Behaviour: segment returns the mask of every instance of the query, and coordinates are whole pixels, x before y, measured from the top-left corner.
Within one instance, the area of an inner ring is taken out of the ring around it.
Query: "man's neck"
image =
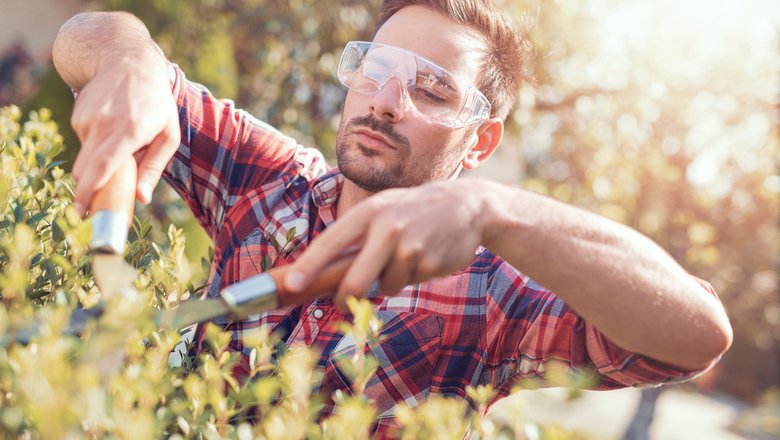
[[[368,191],[361,188],[349,179],[345,178],[344,182],[337,206],[337,218],[341,217],[350,209],[358,203],[376,193]]]

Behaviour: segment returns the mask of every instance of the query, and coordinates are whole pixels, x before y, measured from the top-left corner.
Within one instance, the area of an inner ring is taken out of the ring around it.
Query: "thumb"
[[[179,145],[180,139],[180,134],[178,128],[178,124],[168,124],[164,130],[158,134],[156,138],[151,142],[140,159],[138,165],[138,181],[136,193],[138,198],[142,203],[146,204],[150,202],[152,197],[152,193],[159,181],[163,172]]]

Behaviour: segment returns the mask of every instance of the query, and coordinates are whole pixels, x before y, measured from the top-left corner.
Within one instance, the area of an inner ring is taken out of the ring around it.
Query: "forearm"
[[[704,366],[729,346],[732,331],[721,305],[665,252],[651,241],[634,230],[609,220],[532,193],[495,184],[486,184],[491,186],[480,192],[488,195],[485,229],[485,245],[512,265],[552,291],[611,340],[623,348],[684,369],[696,369]]]
[[[93,12],[79,14],[73,17],[62,26],[54,43],[52,56],[56,69],[67,84],[77,90],[82,89],[98,72],[116,67],[131,65],[164,72],[165,66],[163,54],[151,38],[149,32],[141,21],[131,14],[123,12]]]

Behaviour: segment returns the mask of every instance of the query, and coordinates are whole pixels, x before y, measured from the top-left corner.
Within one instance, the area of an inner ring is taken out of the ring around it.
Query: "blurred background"
[[[575,429],[590,438],[621,438],[632,426],[640,426],[654,438],[777,438],[780,433],[780,295],[778,291],[778,232],[780,86],[780,3],[775,0],[546,0],[495,1],[528,29],[537,59],[531,67],[537,84],[524,86],[507,123],[507,136],[497,154],[472,175],[528,188],[626,223],[654,239],[692,273],[711,282],[726,305],[735,330],[735,343],[719,365],[691,383],[650,392],[631,390],[587,395],[566,407],[557,391],[519,395],[528,416]],[[251,113],[333,158],[335,133],[344,93],[333,73],[345,41],[370,38],[379,1],[151,0],[0,0],[0,105],[17,104],[26,111],[44,106],[52,109],[67,143],[66,160],[75,158],[79,145],[68,124],[73,97],[51,66],[51,47],[59,26],[78,11],[119,9],[133,12],[142,19],[169,58],[180,65],[190,78],[206,84],[217,96],[232,99]],[[202,282],[201,258],[208,255],[210,243],[172,192],[160,187],[155,202],[142,214],[183,226],[187,232],[193,280]],[[495,410],[512,411],[513,401]],[[636,419],[640,398],[645,404]],[[654,407],[655,422],[647,428]]]

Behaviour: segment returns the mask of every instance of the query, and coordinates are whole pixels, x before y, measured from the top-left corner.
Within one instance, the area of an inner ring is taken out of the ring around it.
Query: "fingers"
[[[158,183],[165,168],[178,147],[180,142],[180,134],[178,120],[172,118],[163,131],[155,138],[138,158],[138,180],[136,193],[138,200],[145,204],[150,203],[152,196],[152,192]]]
[[[273,278],[277,286],[277,295],[281,305],[289,305],[298,304],[321,295],[332,294],[337,288],[354,259],[356,255],[348,255],[335,261],[326,267],[323,271],[304,292],[297,293],[293,294],[285,290],[284,283],[284,276],[292,269],[291,265],[272,268],[266,273]]]
[[[287,273],[284,280],[285,289],[293,294],[305,290],[324,268],[332,261],[343,254],[348,252],[350,247],[361,241],[365,234],[371,219],[371,210],[356,206],[311,242],[308,248],[294,264],[294,268]]]
[[[102,141],[89,137],[82,144],[82,152],[78,156],[74,165],[74,177],[77,181],[74,197],[74,206],[80,215],[84,216],[97,190],[103,187],[126,158],[118,154],[111,154],[114,152],[105,152],[105,145],[112,145],[111,150],[126,151],[133,142],[127,138],[110,138]],[[78,166],[79,173],[75,172]]]
[[[373,282],[378,279],[388,261],[395,251],[395,243],[399,235],[400,230],[384,230],[380,227],[374,227],[370,233],[363,247],[340,283],[334,298],[335,305],[346,311],[346,300],[347,296],[365,297]]]
[[[171,93],[167,69],[153,68],[162,66],[124,66],[103,75],[96,76],[80,91],[71,119],[71,125],[83,144],[73,167],[73,175],[77,183],[74,204],[83,216],[96,191],[106,183],[121,163],[129,160],[139,150],[146,147],[148,151],[143,156],[143,163],[138,163],[141,181],[133,185],[137,197],[145,202],[149,201],[151,190],[158,182],[165,165],[179,143],[180,136],[176,104]]]
[[[408,259],[400,259],[396,258],[385,268],[381,276],[380,283],[380,294],[384,296],[392,296],[398,293],[404,287],[408,284],[410,284],[415,261]]]
[[[394,295],[408,284],[426,281],[465,267],[473,258],[480,239],[480,232],[473,228],[471,219],[459,217],[465,215],[447,194],[442,195],[436,187],[385,191],[352,207],[309,245],[285,277],[284,286],[292,293],[303,291],[318,274],[349,247],[362,242],[362,247],[339,285],[334,300],[341,309],[349,296],[364,297],[370,289],[372,283],[379,279],[381,295]]]
[[[83,128],[80,132],[82,137],[82,145],[73,167],[73,176],[77,183],[74,198],[74,206],[83,217],[96,191],[104,186],[119,166],[119,165],[132,157],[126,155],[132,153],[138,162],[138,182],[136,188],[136,197],[143,203],[149,203],[153,189],[157,184],[168,162],[178,148],[180,141],[180,133],[176,113],[173,112],[164,128],[147,146],[133,133],[115,135],[107,137],[100,137],[100,132],[105,133],[105,130]]]

